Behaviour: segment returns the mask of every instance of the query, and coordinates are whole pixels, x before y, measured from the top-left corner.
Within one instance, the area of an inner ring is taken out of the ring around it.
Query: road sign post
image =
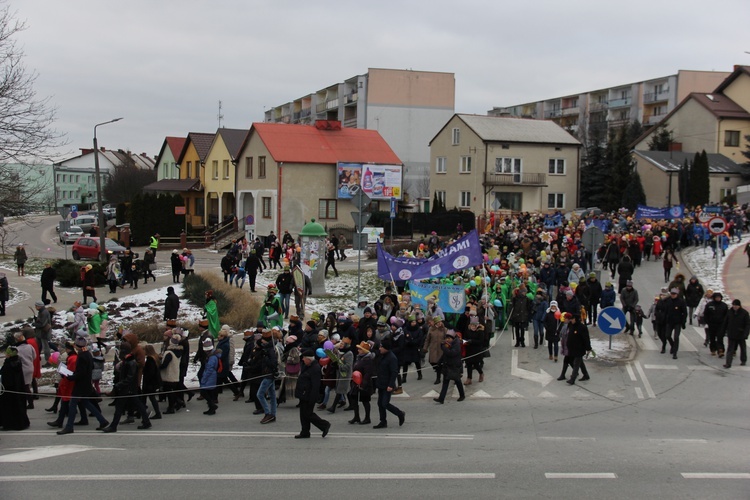
[[[613,306],[602,309],[598,315],[598,325],[601,331],[609,336],[609,348],[611,351],[612,345],[612,336],[621,333],[627,324],[627,320],[624,312],[618,308]]]
[[[716,274],[716,277],[719,278],[720,259],[721,257],[721,236],[726,230],[728,226],[726,219],[717,216],[712,218],[707,222],[709,233],[715,237]]]
[[[590,261],[591,269],[594,270],[594,257],[598,249],[604,242],[604,234],[602,230],[595,226],[591,226],[583,232],[581,240],[584,246],[590,253]]]
[[[358,208],[358,212],[350,212],[355,222],[355,231],[357,235],[358,243],[360,248],[357,253],[357,298],[359,299],[360,295],[361,281],[361,233],[363,228],[369,220],[372,214],[364,211],[370,205],[372,200],[361,188],[352,199],[352,203]]]

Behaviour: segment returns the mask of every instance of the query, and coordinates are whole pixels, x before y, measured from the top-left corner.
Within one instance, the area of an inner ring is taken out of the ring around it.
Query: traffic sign
[[[395,197],[391,197],[390,202],[390,216],[391,220],[396,218],[397,208],[396,198]]]
[[[727,228],[727,222],[724,218],[720,217],[712,217],[708,222],[708,229],[711,234],[715,236],[722,234]]]
[[[627,324],[625,313],[617,307],[611,306],[612,307],[607,307],[601,310],[598,316],[598,326],[602,332],[608,335],[620,334]]]
[[[246,216],[245,221],[246,225],[253,225],[254,223],[254,216],[251,214],[250,214]]]
[[[704,212],[699,213],[698,218],[699,222],[703,223],[707,223],[711,218],[715,217],[715,215],[709,212]]]
[[[70,213],[70,209],[67,207],[61,207],[59,210],[59,214],[60,214],[63,220],[65,220],[69,214]]]
[[[362,228],[366,225],[370,218],[372,214],[369,212],[360,212],[356,211],[351,213],[351,215],[355,224],[357,231],[361,232]]]
[[[352,198],[352,202],[361,210],[366,209],[370,204],[372,200],[362,189]]]
[[[722,214],[724,209],[720,206],[704,206],[702,210],[703,212],[715,214]]]
[[[73,212],[77,212],[78,210],[78,209],[77,205],[71,205],[70,207],[70,211]]]
[[[599,248],[604,242],[604,234],[602,230],[595,226],[591,226],[583,232],[581,239],[584,246],[590,253],[595,254]]]
[[[78,217],[78,215],[79,215],[77,210],[72,210],[70,213],[71,218],[74,219]]]
[[[175,206],[174,209],[175,215],[185,215],[186,213],[186,207],[184,206]]]

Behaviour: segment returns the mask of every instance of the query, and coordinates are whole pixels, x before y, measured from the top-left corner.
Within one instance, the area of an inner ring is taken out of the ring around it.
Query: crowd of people
[[[289,267],[294,265],[298,247],[288,232],[270,245],[277,249],[266,266],[262,242],[235,241],[220,265],[227,284],[242,287],[248,277],[251,291],[257,291],[256,275],[269,267],[281,269],[276,281],[267,286],[257,328],[242,332],[242,349],[237,349],[231,327],[219,323],[218,306],[211,290],[206,292],[205,316],[195,352],[191,352],[189,332],[177,324],[178,298],[172,288],[166,299],[163,343],[144,346],[133,333],[118,329],[112,391],[101,393],[102,365],[98,362],[107,348],[106,309],[84,301],[76,303],[69,318],[70,339],[50,354],[46,304],[38,302],[34,326],[16,337],[7,350],[3,371],[4,399],[0,409],[3,428],[27,428],[26,408],[33,408],[38,364],[64,364],[57,390],[58,401],[47,410],[59,416],[49,424],[65,435],[95,416],[103,432],[116,432],[119,424],[141,419],[140,429],[150,429],[153,421],[182,410],[197,392],[186,384],[190,365],[197,367],[198,398],[207,404],[205,415],[216,415],[222,392],[252,405],[261,425],[276,422],[278,405],[296,397],[302,426],[297,438],[308,438],[313,425],[326,435],[332,425],[315,411],[353,411],[348,423],[386,428],[390,412],[402,426],[407,414],[391,402],[392,395],[401,393],[410,376],[421,380],[427,368],[433,372],[440,391],[434,402],[444,405],[451,384],[456,385],[459,403],[465,399],[464,386],[483,383],[493,335],[508,328],[518,348],[547,348],[545,355],[554,364],[562,356],[560,379],[572,384],[591,379],[584,360],[591,351],[589,328],[597,325],[599,309],[618,305],[627,315],[626,333],[642,336],[644,318],[652,321],[654,334],[676,360],[681,330],[692,320],[706,327],[706,346],[730,368],[738,347],[743,366],[747,360],[745,340],[750,329],[750,318],[737,299],[727,306],[722,295],[704,289],[696,277],[671,276],[672,269],[680,270],[676,252],[686,246],[705,242],[701,226],[693,220],[643,222],[615,213],[596,219],[607,235],[603,244],[592,253],[582,244],[582,234],[595,220],[574,218],[553,223],[542,215],[522,214],[491,223],[480,238],[485,263],[433,281],[465,287],[466,305],[463,313],[444,313],[433,296],[424,303],[412,300],[408,282],[390,282],[375,301],[360,296],[351,310],[306,315],[304,310],[290,311],[290,295],[296,292]],[[662,261],[666,286],[648,307],[642,303],[632,277],[636,268],[652,258]],[[427,259],[452,243],[432,233],[401,255]],[[114,397],[114,415],[108,421],[98,405],[103,397]],[[172,260],[178,263],[175,283],[184,272],[186,252],[174,251]],[[371,402],[375,394],[379,414],[371,416]],[[727,236],[738,237],[743,220]],[[236,363],[241,369],[239,380],[232,371]],[[333,261],[346,258],[335,250]],[[601,273],[610,275],[602,284]]]

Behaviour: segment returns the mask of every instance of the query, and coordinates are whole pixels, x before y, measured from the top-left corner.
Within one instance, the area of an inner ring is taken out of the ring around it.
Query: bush
[[[383,244],[382,246],[385,251],[393,255],[398,255],[400,251],[405,250],[416,252],[418,248],[419,243],[414,241],[394,241],[393,246]],[[367,250],[368,259],[374,260],[377,259],[377,245],[373,246],[368,246],[368,252]]]
[[[52,263],[52,267],[56,270],[58,280],[61,286],[66,287],[78,287],[82,286],[80,275],[80,269],[84,264],[80,262],[71,260],[58,259]],[[106,284],[106,265],[98,262],[90,262],[93,267],[96,285],[99,286]]]
[[[205,291],[211,289],[217,301],[221,324],[229,324],[234,330],[240,331],[254,327],[258,320],[262,297],[251,296],[246,290],[224,283],[223,278],[219,275],[208,273],[187,275],[184,280],[184,291],[182,297],[196,306],[203,307],[205,303]]]

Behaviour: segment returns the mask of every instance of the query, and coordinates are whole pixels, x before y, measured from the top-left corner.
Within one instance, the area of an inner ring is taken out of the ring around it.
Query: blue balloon
[[[316,353],[317,357],[322,358],[326,358],[327,356],[323,348],[318,348],[316,351]]]
[[[502,307],[502,303],[499,299],[495,299],[493,303],[495,307]]]

